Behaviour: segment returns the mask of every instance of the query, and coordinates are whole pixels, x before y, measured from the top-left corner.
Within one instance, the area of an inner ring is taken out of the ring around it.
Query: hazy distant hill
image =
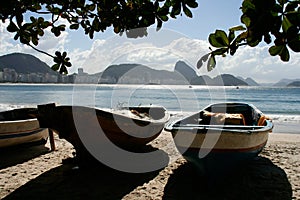
[[[281,79],[280,81],[274,84],[274,86],[280,86],[278,87],[282,86],[286,86],[293,82],[298,81],[300,81],[300,79]]]
[[[250,86],[258,86],[261,84],[259,84],[254,80],[253,79],[248,77],[249,78],[244,79],[243,77],[237,76],[237,78],[239,78],[241,80],[245,82]]]
[[[213,78],[210,77],[205,75],[204,76],[200,76],[192,80],[191,84],[198,85],[206,85],[223,86],[245,86],[249,85],[245,82],[232,75],[228,74],[221,74],[223,75],[219,75]]]
[[[212,78],[206,75],[202,75],[204,76],[199,76],[191,80],[191,84],[194,85],[213,85],[214,82]]]
[[[245,86],[249,85],[245,82],[237,78],[232,75],[228,74],[224,74],[220,75],[214,78],[213,81],[214,82],[213,85],[217,85],[232,86]]]
[[[40,60],[34,56],[28,54],[20,53],[11,53],[13,54],[9,54],[2,56],[0,56],[0,70],[4,68],[10,68],[15,69],[16,72],[25,74],[30,73],[44,73],[42,74],[48,73],[53,74],[57,74],[57,72],[53,71],[48,65]]]
[[[290,83],[286,86],[289,87],[300,87],[300,81],[295,81]]]

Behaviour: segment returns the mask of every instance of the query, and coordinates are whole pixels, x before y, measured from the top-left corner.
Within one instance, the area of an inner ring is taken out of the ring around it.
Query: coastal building
[[[83,68],[78,68],[78,72],[77,74],[75,73],[71,75],[70,76],[71,80],[68,81],[71,81],[72,83],[76,83],[91,84],[96,84],[98,83],[98,79],[100,79],[95,75],[89,75],[89,74],[84,72]]]
[[[8,68],[4,68],[3,71],[2,78],[3,80],[1,81],[6,82],[17,82],[18,76],[17,71],[16,73],[15,69]]]
[[[3,71],[0,71],[0,82],[3,82]]]

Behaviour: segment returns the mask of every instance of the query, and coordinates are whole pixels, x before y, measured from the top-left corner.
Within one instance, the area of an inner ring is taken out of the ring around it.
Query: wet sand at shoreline
[[[73,162],[62,162],[62,160],[73,157],[73,147],[67,142],[56,137],[55,140],[57,151],[49,152],[50,147],[49,142],[44,146],[40,146],[1,152],[0,157],[0,199],[127,199],[152,199],[249,199],[300,199],[300,134],[281,134],[271,133],[267,145],[259,157],[242,169],[219,180],[214,184],[209,184],[205,177],[199,176],[194,167],[185,161],[177,151],[173,143],[171,134],[164,132],[151,143],[152,147],[161,149],[169,160],[169,164],[165,167],[154,172],[142,173],[126,173],[98,166],[91,166],[85,169],[77,168]]]

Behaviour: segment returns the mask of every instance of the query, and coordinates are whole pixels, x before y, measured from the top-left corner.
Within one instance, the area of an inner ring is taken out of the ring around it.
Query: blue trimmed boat
[[[47,140],[49,133],[47,128],[41,128],[38,120],[36,117],[37,109],[31,108],[23,108],[19,109],[16,109],[8,111],[0,112],[0,148],[3,148],[28,144],[45,144]]]
[[[176,146],[179,151],[187,161],[192,163],[197,166],[201,174],[212,174],[218,172],[224,172],[246,161],[248,161],[256,157],[262,150],[266,144],[268,139],[268,134],[272,131],[273,125],[272,121],[266,117],[263,113],[254,106],[246,103],[218,103],[216,104],[212,104],[198,112],[180,119],[174,121],[166,125],[165,130],[171,132]]]

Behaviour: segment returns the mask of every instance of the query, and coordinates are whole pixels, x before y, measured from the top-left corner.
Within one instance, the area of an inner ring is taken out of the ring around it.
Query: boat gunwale
[[[3,121],[0,120],[0,125],[6,123],[6,124],[9,123],[21,123],[25,122],[38,121],[38,119],[36,118],[27,118],[29,119],[24,119],[18,120],[20,119],[15,120],[11,120]]]
[[[259,110],[252,104],[247,103],[243,102],[221,102],[219,103],[214,103],[210,104],[199,111],[197,111],[189,115],[185,116],[170,123],[165,126],[165,130],[173,133],[179,131],[177,130],[195,131],[194,134],[207,134],[208,129],[209,130],[218,131],[218,133],[222,132],[223,133],[229,132],[230,133],[244,133],[251,134],[261,132],[270,132],[273,128],[274,124],[273,126],[272,120],[267,119],[266,121],[266,125],[262,126],[258,126],[236,125],[218,125],[221,127],[209,127],[211,126],[215,126],[217,125],[198,124],[188,127],[190,126],[183,125],[185,126],[180,125],[180,122],[189,118],[195,115],[200,115],[200,112],[202,112],[213,106],[222,105],[230,106],[239,105],[248,106],[253,110],[255,110],[261,112],[260,110]],[[250,128],[248,127],[252,127],[254,128],[258,127],[260,129],[252,129],[246,130],[241,128]],[[237,129],[233,128],[235,127],[239,127]],[[226,128],[222,128],[222,127],[226,126]]]
[[[112,119],[113,118],[118,117],[126,119],[131,119],[137,122],[142,123],[146,123],[165,124],[170,119],[170,115],[166,108],[162,106],[152,106],[152,105],[148,107],[148,106],[136,106],[123,107],[126,108],[159,108],[163,110],[164,111],[164,115],[163,117],[159,119],[145,118],[132,117],[128,115],[119,113],[113,111],[117,111],[118,110],[114,110],[110,109],[110,110],[103,108],[83,106],[77,106],[69,105],[71,106],[65,105],[61,105],[63,106],[56,106],[56,108],[60,108],[62,109],[67,108],[71,108],[71,110],[74,116],[73,110],[74,111],[78,111],[75,109],[86,109],[95,112],[97,117],[102,117],[106,118],[108,117]],[[117,109],[121,111],[122,111],[123,106],[121,109]]]
[[[221,124],[220,128],[216,127],[209,127],[214,125],[207,125],[207,127],[201,127],[189,126],[191,127],[185,126],[174,126],[178,121],[176,123],[168,124],[165,128],[166,131],[172,132],[176,132],[180,130],[191,131],[193,131],[195,135],[196,134],[207,134],[207,131],[211,130],[214,131],[218,131],[218,133],[222,132],[223,133],[227,133],[225,132],[232,133],[244,133],[251,134],[263,132],[269,132],[271,131],[273,127],[273,123],[269,120],[266,120],[267,125],[263,126],[243,126],[246,128],[253,127],[253,128],[257,127],[260,129],[242,129],[242,126],[239,127],[239,129],[234,129],[235,125],[231,127],[227,125],[228,128],[221,128],[222,126]]]

